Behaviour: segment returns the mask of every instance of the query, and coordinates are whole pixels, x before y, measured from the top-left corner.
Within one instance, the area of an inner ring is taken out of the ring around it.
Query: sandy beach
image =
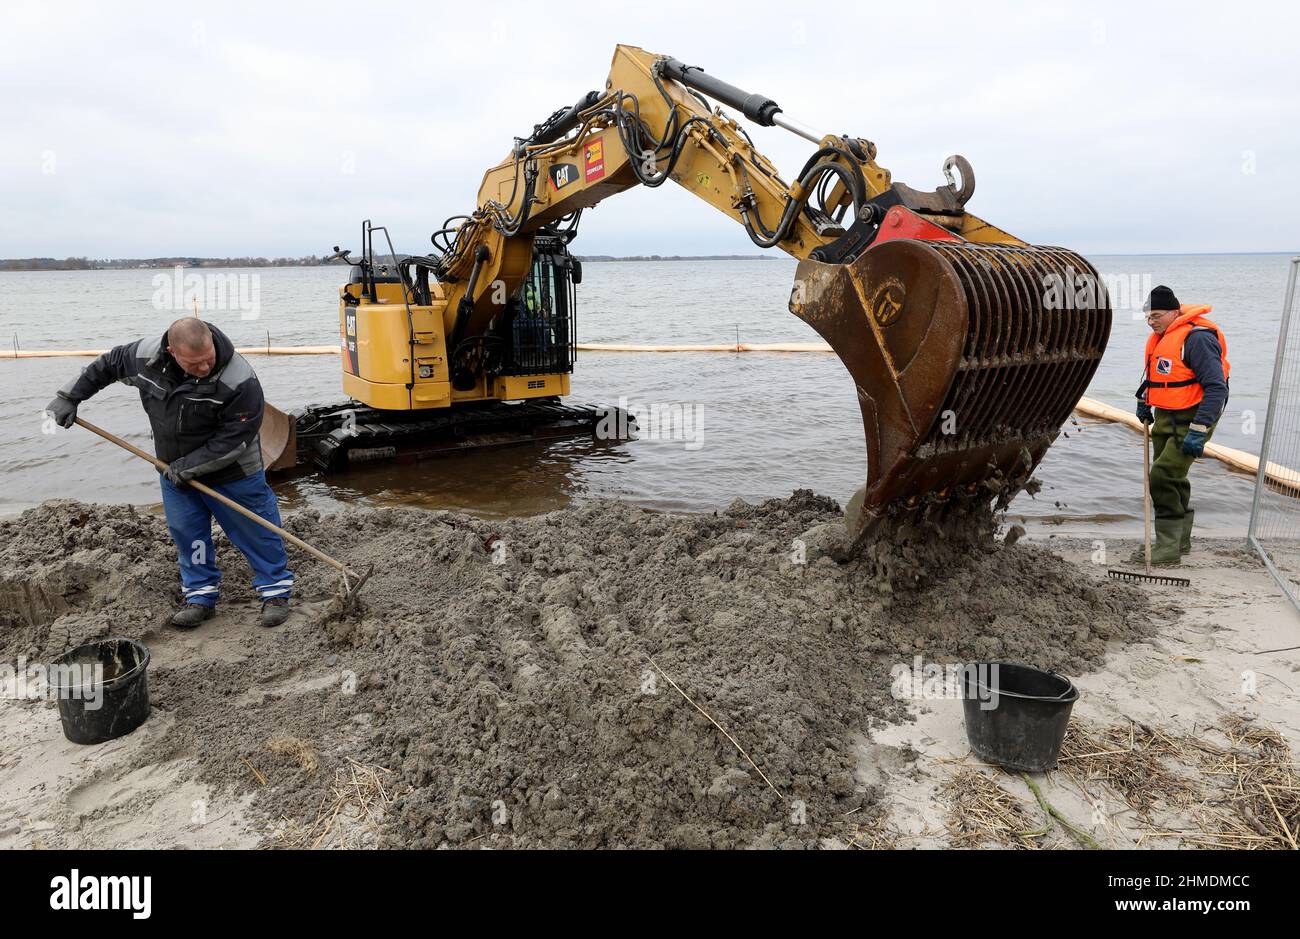
[[[1081,541],[1044,534],[918,560],[908,576],[886,581],[879,563],[833,561],[822,549],[840,514],[834,502],[806,492],[709,515],[656,514],[606,500],[530,518],[487,520],[450,512],[392,509],[290,516],[289,529],[358,565],[378,565],[358,612],[341,612],[330,568],[295,554],[300,596],[287,625],[260,629],[244,563],[223,539],[217,545],[227,576],[218,616],[190,632],[165,625],[178,597],[174,557],[161,517],[131,507],[50,502],[0,526],[0,661],[40,664],[88,638],[125,634],[149,646],[152,715],[136,732],[102,745],[80,746],[65,741],[54,701],[10,698],[0,702],[0,847],[896,847],[997,846],[1030,848],[1113,847],[1283,847],[1298,823],[1290,752],[1300,738],[1300,650],[1264,652],[1300,644],[1300,619],[1239,540],[1199,540],[1181,573],[1192,587],[1137,587],[1105,576],[1126,560],[1133,543]],[[1029,777],[1064,821],[1051,824],[1024,777],[981,764],[966,744],[961,701],[900,698],[890,675],[921,662],[1022,661],[1069,675],[1081,689],[1059,769]]]

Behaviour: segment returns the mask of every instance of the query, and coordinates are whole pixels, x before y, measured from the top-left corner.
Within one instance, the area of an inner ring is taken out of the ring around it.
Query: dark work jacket
[[[1221,346],[1214,331],[1206,328],[1194,328],[1185,336],[1182,353],[1183,361],[1194,373],[1203,390],[1203,396],[1193,422],[1211,427],[1220,419],[1228,399],[1228,384],[1223,372]]]
[[[210,325],[217,362],[207,377],[200,379],[186,374],[167,350],[166,334],[117,346],[100,356],[57,393],[78,404],[116,381],[136,387],[151,424],[157,458],[208,484],[233,482],[263,470],[259,436],[264,398],[260,384],[250,365],[221,331]]]

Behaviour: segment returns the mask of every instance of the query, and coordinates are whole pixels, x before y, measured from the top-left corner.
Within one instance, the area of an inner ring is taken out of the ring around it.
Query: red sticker
[[[584,156],[585,174],[585,180],[589,183],[603,178],[605,171],[603,157],[603,138],[598,138],[586,144]]]

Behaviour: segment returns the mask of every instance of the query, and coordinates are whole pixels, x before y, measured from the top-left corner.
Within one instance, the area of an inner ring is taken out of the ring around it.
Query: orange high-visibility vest
[[[1226,338],[1219,326],[1204,316],[1212,310],[1209,305],[1185,305],[1180,306],[1181,314],[1163,334],[1152,333],[1147,339],[1144,360],[1146,369],[1144,379],[1147,404],[1166,410],[1181,410],[1198,404],[1204,396],[1204,390],[1193,371],[1183,362],[1183,348],[1187,335],[1195,329],[1209,329],[1215,332],[1221,349],[1222,367],[1225,381],[1229,373]]]

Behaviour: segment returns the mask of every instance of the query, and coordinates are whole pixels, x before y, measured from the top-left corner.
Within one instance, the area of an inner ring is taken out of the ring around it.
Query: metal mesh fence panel
[[[1300,257],[1292,259],[1283,308],[1255,490],[1248,532],[1248,544],[1257,552],[1293,605],[1300,611],[1300,473],[1286,468],[1300,466],[1300,326],[1292,322],[1296,308],[1297,274],[1300,269]]]

